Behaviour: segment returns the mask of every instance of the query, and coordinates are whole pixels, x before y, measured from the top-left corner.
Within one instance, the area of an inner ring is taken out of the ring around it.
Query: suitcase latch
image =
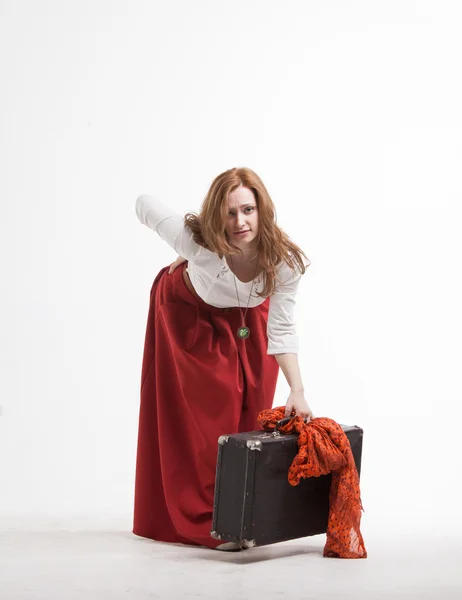
[[[246,442],[246,446],[251,450],[256,450],[261,451],[262,449],[262,444],[260,441],[256,440],[249,440]]]

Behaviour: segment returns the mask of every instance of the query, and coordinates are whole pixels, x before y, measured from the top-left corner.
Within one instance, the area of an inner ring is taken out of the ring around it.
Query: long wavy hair
[[[242,254],[242,250],[230,242],[229,238],[226,232],[226,224],[228,213],[228,197],[230,193],[241,185],[251,190],[255,198],[259,219],[258,223],[257,246],[259,254],[259,264],[264,275],[264,286],[261,292],[255,292],[260,296],[265,298],[273,294],[279,281],[277,277],[277,268],[284,260],[293,271],[297,266],[303,275],[311,262],[304,253],[277,224],[276,208],[267,190],[259,176],[251,168],[231,168],[217,176],[213,181],[202,204],[200,213],[189,212],[184,215],[185,225],[192,231],[194,240],[198,244],[209,250],[218,254],[221,260],[226,255]],[[304,264],[303,257],[309,262]]]

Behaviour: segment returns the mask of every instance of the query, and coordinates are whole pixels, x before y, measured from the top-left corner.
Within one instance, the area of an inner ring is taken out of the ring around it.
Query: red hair
[[[275,206],[267,190],[259,176],[251,168],[231,168],[217,176],[212,183],[201,206],[200,215],[190,212],[185,215],[185,225],[192,231],[195,242],[209,250],[218,254],[221,259],[225,255],[243,254],[241,250],[230,242],[226,230],[226,222],[228,214],[228,195],[241,185],[251,190],[256,200],[259,221],[257,240],[257,246],[259,253],[259,264],[265,275],[265,283],[262,292],[257,294],[262,297],[266,297],[274,293],[277,279],[276,274],[277,268],[284,260],[293,271],[297,265],[303,275],[311,262],[303,252],[277,224]],[[309,262],[304,264],[303,257]]]

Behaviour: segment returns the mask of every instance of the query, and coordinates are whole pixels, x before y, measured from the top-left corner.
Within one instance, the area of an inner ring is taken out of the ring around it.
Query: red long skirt
[[[221,309],[208,304],[187,288],[183,277],[185,263],[168,275],[168,266],[161,269],[152,284],[142,366],[133,531],[137,535],[161,541],[214,547],[221,542],[211,538],[215,478],[218,447],[217,440],[220,435],[261,429],[256,422],[260,410],[272,408],[279,369],[275,356],[267,354],[267,324],[269,297],[261,305],[248,309],[245,321],[251,332],[248,339],[237,338],[237,330],[241,323],[239,308]],[[240,298],[245,307],[247,298]]]

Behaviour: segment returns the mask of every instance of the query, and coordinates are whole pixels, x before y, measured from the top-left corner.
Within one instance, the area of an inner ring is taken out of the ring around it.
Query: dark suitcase
[[[326,532],[329,512],[329,494],[332,474],[302,479],[298,486],[291,486],[288,481],[288,470],[298,451],[297,434],[283,434],[278,431],[254,431],[221,436],[218,441],[218,452],[216,476],[213,519],[211,535],[214,539],[236,542],[245,547],[261,546],[277,542],[309,536]],[[350,443],[357,470],[360,476],[363,429],[355,425],[349,426],[340,424]]]

